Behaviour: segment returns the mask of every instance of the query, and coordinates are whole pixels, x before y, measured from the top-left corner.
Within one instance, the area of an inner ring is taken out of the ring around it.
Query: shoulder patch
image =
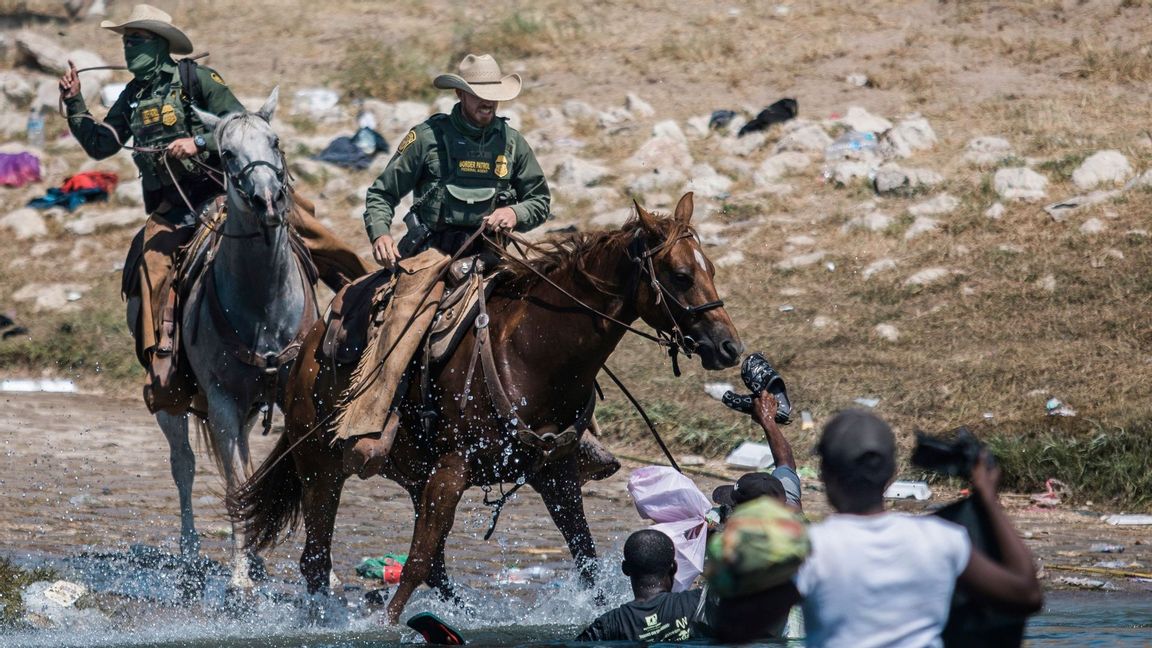
[[[217,83],[223,86],[226,85],[224,81],[220,75],[217,72],[213,71],[210,74],[210,78]]]
[[[397,147],[397,153],[403,153],[411,144],[415,142],[416,138],[416,134],[414,129],[410,130]]]

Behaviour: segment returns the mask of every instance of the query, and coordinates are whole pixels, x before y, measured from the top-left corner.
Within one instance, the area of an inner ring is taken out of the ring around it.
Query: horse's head
[[[644,321],[658,330],[669,334],[689,352],[699,353],[703,367],[712,370],[735,366],[745,350],[734,325],[718,297],[714,282],[715,267],[704,253],[691,223],[693,208],[693,193],[687,193],[679,200],[672,217],[657,217],[635,202],[636,216],[634,238],[629,249],[630,254],[640,267],[637,297],[637,312]]]
[[[221,117],[195,109],[203,124],[214,131],[223,166],[230,201],[239,218],[254,217],[264,231],[283,225],[289,205],[288,187],[285,160],[279,146],[279,139],[269,124],[278,102],[278,86],[258,111],[234,113]]]

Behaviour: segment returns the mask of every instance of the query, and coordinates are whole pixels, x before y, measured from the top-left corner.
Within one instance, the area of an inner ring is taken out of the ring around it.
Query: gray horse
[[[288,217],[293,207],[284,160],[277,137],[269,124],[279,96],[276,88],[259,111],[230,114],[222,117],[196,110],[204,124],[215,131],[224,167],[227,217],[220,229],[221,239],[182,308],[182,348],[207,404],[207,439],[230,493],[246,477],[251,465],[248,434],[261,408],[270,408],[286,377],[300,338],[317,317],[313,285],[293,248]],[[159,413],[156,417],[169,442],[172,474],[178,488],[181,512],[181,556],[193,561],[199,557],[199,537],[195,531],[191,495],[196,460],[189,441],[188,416]],[[253,586],[251,571],[258,558],[244,551],[243,528],[233,523],[231,589],[250,590]]]

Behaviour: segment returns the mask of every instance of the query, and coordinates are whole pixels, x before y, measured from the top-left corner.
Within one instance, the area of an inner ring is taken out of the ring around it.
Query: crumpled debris
[[[1061,495],[1068,493],[1070,489],[1064,483],[1057,479],[1051,478],[1045,481],[1046,492],[1034,494],[1030,495],[1030,501],[1040,507],[1054,507],[1059,506],[1062,502]]]

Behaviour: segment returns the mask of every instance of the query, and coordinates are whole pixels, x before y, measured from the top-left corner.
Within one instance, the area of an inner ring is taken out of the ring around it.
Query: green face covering
[[[130,72],[138,79],[147,79],[155,72],[161,62],[168,57],[169,43],[160,37],[133,44],[126,44],[124,50],[126,63]]]

